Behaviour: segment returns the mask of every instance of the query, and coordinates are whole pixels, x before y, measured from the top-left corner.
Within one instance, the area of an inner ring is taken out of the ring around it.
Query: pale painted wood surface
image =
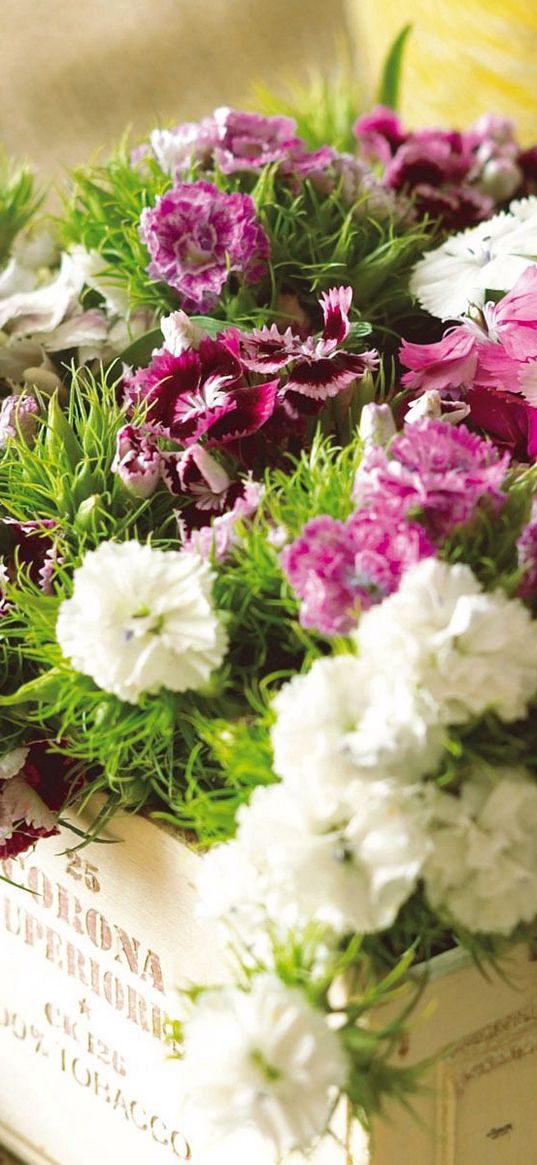
[[[457,954],[440,956],[435,965],[436,976],[427,988],[416,1013],[416,1021],[408,1049],[404,1049],[400,1063],[415,1062],[435,1055],[448,1045],[452,1048],[447,1058],[439,1060],[425,1080],[430,1090],[413,1103],[420,1123],[393,1106],[385,1111],[388,1119],[374,1127],[372,1165],[533,1165],[537,1160],[537,1106],[534,1101],[537,1087],[537,962],[529,960],[527,949],[520,947],[502,967],[509,981],[493,976],[488,982],[473,965],[467,963]]]

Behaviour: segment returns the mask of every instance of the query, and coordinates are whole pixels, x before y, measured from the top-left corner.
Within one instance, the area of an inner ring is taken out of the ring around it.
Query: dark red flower
[[[73,772],[73,761],[69,758],[51,750],[49,742],[41,741],[30,745],[25,759],[19,772],[9,779],[0,780],[0,860],[16,856],[31,847],[38,839],[55,835],[59,832],[55,816],[63,807],[76,781]]]
[[[523,397],[500,389],[489,389],[478,386],[471,388],[466,399],[470,407],[470,419],[473,424],[487,433],[498,447],[509,452],[516,460],[533,463],[537,458],[537,408],[528,403]]]
[[[186,349],[178,357],[163,349],[155,354],[150,365],[127,379],[127,393],[132,401],[143,399],[148,403],[146,426],[185,445],[195,444],[204,435],[211,444],[233,441],[251,435],[267,421],[274,410],[278,385],[277,381],[254,385],[245,383],[242,363],[233,350],[233,335],[228,341],[204,338],[197,349]]]

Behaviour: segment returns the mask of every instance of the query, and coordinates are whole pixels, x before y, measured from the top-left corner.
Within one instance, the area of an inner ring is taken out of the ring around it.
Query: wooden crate
[[[164,1017],[178,1011],[176,987],[187,980],[213,982],[223,978],[212,924],[195,918],[196,893],[193,879],[201,858],[178,837],[141,817],[117,814],[103,835],[117,844],[92,844],[72,854],[64,852],[77,840],[69,831],[40,843],[34,852],[4,866],[3,872],[25,888],[19,890],[0,882],[2,951],[0,962],[0,1063],[9,1066],[0,1088],[0,1141],[31,1165],[170,1165],[193,1160],[179,1121],[178,1071],[168,1059],[164,1036]],[[313,1165],[343,1165],[343,1150],[328,1140],[310,1160]],[[355,1137],[355,1165],[365,1162],[364,1136],[358,1128]]]
[[[432,961],[431,977],[420,1004],[408,1046],[401,1049],[400,1063],[418,1062],[431,1056],[439,1058],[425,1080],[428,1089],[412,1101],[417,1120],[395,1105],[387,1108],[384,1121],[378,1121],[373,1129],[372,1154],[373,1165],[533,1165],[537,1160],[537,1107],[534,1100],[537,1083],[537,962],[531,960],[527,948],[520,947],[501,965],[504,978],[494,975],[486,979],[462,952],[449,952]],[[447,1057],[438,1057],[441,1050],[450,1045]]]

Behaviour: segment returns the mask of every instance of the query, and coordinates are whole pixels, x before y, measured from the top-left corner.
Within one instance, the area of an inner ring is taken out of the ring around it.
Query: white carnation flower
[[[414,889],[430,844],[423,826],[422,795],[391,782],[353,781],[329,820],[307,788],[281,785],[255,789],[249,805],[242,808],[238,814],[239,828],[236,840],[223,848],[219,859],[203,879],[202,890],[210,913],[219,907],[239,923],[241,933],[248,933],[248,925],[259,919],[264,912],[279,925],[292,929],[316,921],[338,935],[354,931],[372,933],[391,925],[399,909]]]
[[[467,313],[472,307],[484,305],[487,290],[506,292],[510,291],[522,273],[537,261],[537,198],[533,197],[521,201],[507,213],[503,212],[489,220],[450,237],[436,249],[427,253],[415,268],[410,285],[411,290],[425,309],[442,320],[455,319]]]
[[[161,551],[134,541],[122,543],[106,542],[87,554],[81,566],[75,571],[73,595],[61,605],[56,628],[57,638],[64,654],[78,671],[91,677],[98,686],[131,703],[137,703],[143,692],[154,693],[163,688],[178,692],[203,687],[214,669],[220,666],[227,647],[226,636],[211,601],[212,574],[206,563],[185,551]]]
[[[276,721],[272,729],[275,771],[285,780],[300,783],[318,778],[318,795],[329,800],[333,790],[336,795],[350,781],[360,777],[382,778],[391,777],[412,782],[437,765],[442,748],[442,732],[432,721],[436,711],[419,692],[405,667],[373,667],[370,660],[345,655],[316,661],[307,674],[295,677],[281,689],[274,701]]]
[[[464,784],[459,797],[435,790],[431,794],[430,810],[431,814],[430,832],[433,845],[424,870],[426,892],[433,909],[449,913],[456,922],[473,932],[509,934],[518,923],[530,923],[537,914],[537,786],[529,771],[522,769],[499,768],[491,775],[476,770]]]
[[[510,599],[500,590],[485,594],[470,568],[465,565],[450,565],[428,557],[405,572],[398,592],[364,614],[356,634],[365,659],[387,673],[409,668],[414,671],[415,685],[422,692],[426,690],[438,706],[438,717],[445,723],[460,723],[491,708],[507,723],[526,716],[529,701],[537,692],[537,625],[524,605],[518,599]]]
[[[301,990],[285,986],[276,976],[265,974],[255,978],[249,992],[233,988],[208,992],[200,998],[191,1016],[185,1023],[184,1053],[181,1066],[187,1098],[186,1130],[195,1152],[205,1161],[204,1150],[235,1137],[238,1128],[250,1134],[249,1142],[259,1137],[260,1160],[274,1161],[295,1148],[307,1148],[324,1130],[330,1115],[332,1098],[346,1081],[348,1062],[337,1035],[328,1025],[324,1016],[310,1005]]]

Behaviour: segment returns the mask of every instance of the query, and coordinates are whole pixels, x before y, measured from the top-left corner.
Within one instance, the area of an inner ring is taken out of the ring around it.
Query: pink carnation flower
[[[267,236],[257,221],[254,203],[248,194],[224,194],[211,183],[199,181],[194,183],[181,183],[159,198],[154,208],[144,208],[140,222],[140,234],[152,258],[147,270],[152,279],[163,281],[178,292],[183,306],[188,311],[208,311],[214,307],[230,274],[234,273],[250,284],[263,278],[270,249]]]
[[[470,432],[464,425],[453,427],[440,420],[425,420],[410,425],[392,441],[388,451],[376,446],[366,453],[356,475],[354,496],[360,505],[374,506],[384,498],[393,498],[401,504],[405,511],[419,513],[427,530],[434,539],[442,539],[457,526],[470,520],[483,499],[497,511],[506,499],[501,490],[510,462],[508,453],[502,454],[488,441]]]
[[[509,357],[520,362],[537,358],[537,267],[533,265],[527,268],[518,279],[511,291],[495,304],[486,304],[483,310],[489,338],[501,345]]]
[[[403,375],[401,382],[404,386],[417,393],[433,390],[441,392],[467,387],[474,383],[478,360],[478,339],[474,332],[464,325],[459,325],[447,331],[440,342],[429,344],[416,344],[405,341],[401,344],[400,355],[401,363],[411,371]]]
[[[290,584],[302,600],[300,611],[300,623],[307,628],[313,628],[325,635],[348,634],[356,625],[360,610],[380,601],[396,589],[405,570],[422,558],[436,552],[425,532],[418,524],[407,520],[401,507],[379,499],[379,505],[370,509],[358,510],[344,523],[325,515],[308,521],[297,539],[282,552],[281,562]]]

